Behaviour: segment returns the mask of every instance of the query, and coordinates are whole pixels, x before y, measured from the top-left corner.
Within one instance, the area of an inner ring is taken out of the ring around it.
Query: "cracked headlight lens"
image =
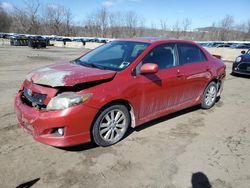
[[[82,94],[77,94],[73,92],[66,92],[68,93],[63,93],[56,96],[52,98],[48,105],[46,109],[49,110],[60,110],[69,108],[69,107],[77,105],[83,103],[87,100],[92,96],[92,93]]]

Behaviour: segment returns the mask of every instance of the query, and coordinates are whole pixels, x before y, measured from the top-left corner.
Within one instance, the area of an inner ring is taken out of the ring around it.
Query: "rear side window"
[[[181,65],[193,63],[202,62],[207,61],[207,60],[205,56],[197,46],[190,44],[177,44],[178,48],[179,60],[179,64]]]

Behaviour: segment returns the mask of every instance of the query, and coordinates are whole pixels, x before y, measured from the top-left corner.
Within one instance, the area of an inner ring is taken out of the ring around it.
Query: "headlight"
[[[64,93],[60,94],[53,98],[51,100],[47,106],[46,110],[60,110],[68,108],[72,106],[77,105],[83,103],[92,96],[92,93],[82,94],[82,95],[74,93],[75,92],[66,92],[68,93]]]
[[[236,63],[237,61],[237,63],[241,61],[243,59],[241,57],[237,57],[235,61]]]

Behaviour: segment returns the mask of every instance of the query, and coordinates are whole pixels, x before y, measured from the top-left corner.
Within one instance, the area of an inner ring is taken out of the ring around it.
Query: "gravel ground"
[[[250,93],[250,78],[234,77],[230,75],[231,63],[226,61],[227,75],[221,100],[211,110],[203,110],[198,107],[194,107],[147,123],[131,131],[125,139],[116,145],[106,148],[96,147],[91,144],[81,145],[73,148],[61,149],[41,144],[33,140],[31,136],[18,127],[14,112],[13,103],[14,97],[27,73],[33,69],[49,64],[66,60],[71,60],[83,53],[83,49],[63,48],[50,47],[46,49],[35,50],[27,47],[20,47],[0,46],[0,187],[15,187],[25,183],[35,188],[54,187],[134,187],[149,187],[188,188],[202,180],[207,180],[215,188],[248,188],[250,184]]]

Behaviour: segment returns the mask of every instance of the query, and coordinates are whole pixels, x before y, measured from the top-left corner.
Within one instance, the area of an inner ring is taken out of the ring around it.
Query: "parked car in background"
[[[28,46],[32,48],[47,48],[45,47],[49,45],[49,40],[41,36],[30,36],[28,41]]]
[[[5,38],[6,34],[4,33],[0,33],[0,38]]]
[[[238,56],[233,64],[232,69],[232,74],[235,75],[250,75],[250,49],[247,51],[242,51],[241,54],[243,55]]]
[[[57,36],[52,39],[55,41],[63,41],[63,37],[62,37]]]
[[[199,43],[202,47],[206,47],[209,43],[202,42],[198,42],[198,45]]]
[[[209,42],[197,42],[201,45],[206,48],[223,48],[221,47],[227,48],[231,48],[246,49],[250,48],[250,44],[245,42],[243,43],[231,42],[227,42],[211,41]]]
[[[96,42],[99,43],[107,43],[107,39],[103,38],[96,38]]]
[[[71,42],[73,41],[69,38],[63,38],[62,41],[65,42]]]
[[[76,42],[81,42],[85,40],[80,38],[76,38],[71,41]]]
[[[219,48],[227,48],[231,46],[228,44],[219,44],[214,47]]]
[[[159,39],[124,39],[114,41],[101,46],[70,62],[52,65],[38,69],[28,74],[15,98],[15,110],[20,126],[32,135],[34,139],[45,144],[62,147],[75,145],[92,141],[101,146],[109,146],[118,142],[124,137],[129,127],[135,127],[153,119],[199,104],[205,109],[213,107],[222,91],[225,74],[225,66],[222,60],[215,57],[199,45],[191,41]]]
[[[206,47],[209,48],[214,48],[218,46],[218,45],[222,45],[224,43],[220,42],[211,42],[207,44]]]
[[[81,42],[83,45],[84,47],[86,44],[86,40],[83,38],[77,38],[79,39],[74,39],[71,41],[76,42]]]
[[[4,33],[0,33],[0,38],[7,39],[8,39],[14,35],[15,34]]]
[[[10,37],[10,45],[15,46],[28,46],[28,37],[25,35],[17,35],[19,34],[11,36]]]
[[[237,43],[239,44],[233,44],[230,46],[231,48],[242,49],[249,49],[250,47],[250,45],[246,44],[241,44]]]

